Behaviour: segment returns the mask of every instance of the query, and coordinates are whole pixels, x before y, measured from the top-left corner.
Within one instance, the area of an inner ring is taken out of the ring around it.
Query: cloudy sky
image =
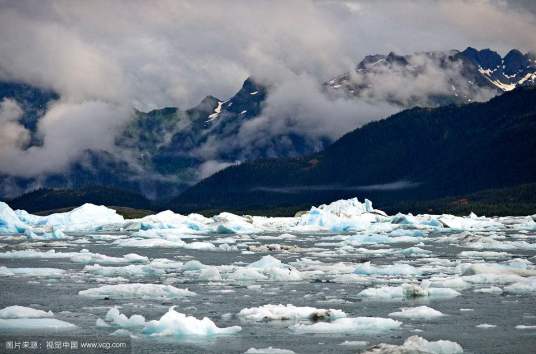
[[[0,135],[12,137],[0,144],[0,170],[30,175],[58,169],[74,159],[83,149],[99,147],[105,149],[113,146],[113,135],[131,116],[132,108],[146,110],[166,106],[192,107],[208,94],[224,99],[233,95],[249,75],[278,84],[284,101],[291,99],[304,104],[316,102],[314,109],[323,114],[309,119],[304,129],[331,129],[330,136],[336,137],[357,123],[348,119],[360,112],[363,122],[389,111],[383,108],[354,106],[346,102],[337,102],[336,108],[345,123],[334,127],[322,120],[325,115],[315,85],[348,70],[367,54],[395,52],[405,54],[420,51],[463,49],[468,46],[494,49],[504,53],[513,47],[526,51],[536,49],[535,1],[469,0],[301,1],[214,1],[120,0],[64,1],[0,0],[0,80],[20,81],[56,90],[62,99],[51,107],[39,127],[45,146],[25,151],[20,150],[21,140],[28,139],[15,123],[19,107],[13,106],[13,102],[3,102],[0,107],[0,121],[7,122]]]

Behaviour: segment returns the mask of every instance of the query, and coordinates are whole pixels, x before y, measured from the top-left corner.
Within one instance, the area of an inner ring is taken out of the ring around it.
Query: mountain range
[[[420,197],[428,198],[507,184],[503,183],[482,183],[460,190],[449,185],[429,187],[425,182],[438,176],[404,175],[393,172],[389,163],[370,177],[342,177],[346,172],[354,176],[355,172],[341,167],[330,151],[335,151],[345,156],[356,148],[368,151],[378,147],[360,143],[347,150],[347,136],[334,143],[329,137],[311,138],[305,134],[289,133],[271,136],[260,144],[246,148],[228,143],[225,149],[211,150],[207,148],[214,142],[231,142],[236,138],[244,124],[261,116],[273,86],[248,77],[237,93],[225,101],[209,95],[196,106],[185,110],[175,107],[169,107],[146,112],[136,111],[135,116],[116,138],[116,146],[131,157],[127,160],[105,151],[86,151],[83,158],[75,162],[65,171],[34,178],[24,178],[7,175],[0,176],[0,192],[4,197],[41,187],[81,190],[95,185],[138,193],[161,200],[181,195],[165,206],[175,207],[179,203],[197,209],[225,206],[216,190],[213,196],[204,195],[213,188],[209,186],[230,171],[243,171],[251,166],[271,166],[260,179],[261,184],[253,187],[255,194],[270,193],[273,206],[303,201],[295,196],[308,193],[272,193],[268,189],[290,187],[309,191],[312,185],[316,195],[325,195],[325,199],[334,193],[321,190],[320,186],[329,185],[329,189],[341,189],[354,193],[354,186],[363,192],[363,186],[388,184],[383,188],[398,189],[391,195],[411,194],[408,190],[397,188],[406,184],[421,191]],[[533,54],[512,50],[503,57],[490,49],[479,50],[468,48],[463,51],[417,53],[403,56],[395,54],[366,56],[352,71],[329,80],[322,86],[326,97],[389,103],[401,109],[411,109],[394,117],[396,121],[411,121],[412,115],[419,115],[421,120],[461,109],[460,105],[487,99],[522,86],[530,86],[536,83],[536,60]],[[31,146],[42,144],[36,124],[46,111],[47,105],[61,97],[55,92],[21,83],[3,82],[0,86],[0,99],[9,98],[16,100],[25,111],[19,122],[32,132]],[[265,178],[280,170],[277,166],[283,166],[291,172],[294,165],[302,169],[305,162],[318,177],[313,178],[300,175],[299,183],[283,183],[274,175],[273,183]],[[380,124],[378,136],[390,136],[391,129],[399,129],[405,125],[390,127],[384,123],[372,123],[363,128],[366,132]],[[246,182],[236,199],[236,206],[245,207],[251,206],[242,191],[252,189]],[[340,171],[340,175],[324,174],[327,161],[332,161],[330,167]],[[411,110],[417,106],[429,108],[447,106],[447,111]],[[192,187],[197,182],[208,176],[214,171],[225,166],[231,167]],[[415,169],[423,161],[409,157]],[[375,161],[358,161],[362,169]],[[404,90],[397,89],[401,82],[409,87]],[[201,198],[207,203],[197,203],[195,198]],[[414,132],[404,130],[408,138]],[[455,135],[455,130],[448,130],[448,134]],[[257,163],[242,163],[262,159]],[[424,128],[413,122],[419,130]],[[223,184],[221,189],[231,188]]]
[[[316,204],[357,195],[371,199],[381,206],[401,201],[424,200],[467,194],[486,189],[501,188],[536,182],[536,87],[521,87],[483,103],[473,103],[460,106],[452,105],[435,108],[413,108],[394,115],[384,120],[370,123],[347,134],[320,153],[299,158],[257,160],[230,167],[202,181],[183,193],[168,205],[175,210],[198,210],[221,209],[242,210]]]

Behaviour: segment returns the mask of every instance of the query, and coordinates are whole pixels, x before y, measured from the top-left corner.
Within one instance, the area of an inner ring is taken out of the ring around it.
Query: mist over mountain
[[[366,56],[356,67],[355,71],[341,75],[323,84],[298,81],[291,84],[262,82],[255,78],[248,78],[236,94],[225,101],[209,95],[191,109],[170,107],[144,112],[132,110],[131,117],[118,125],[118,133],[103,143],[102,139],[82,141],[78,149],[69,150],[70,141],[58,138],[51,142],[58,119],[46,123],[62,96],[52,91],[19,83],[5,82],[0,85],[3,131],[10,139],[4,139],[2,153],[2,195],[11,197],[36,188],[82,188],[91,184],[130,190],[154,198],[169,197],[178,194],[193,184],[226,167],[246,161],[266,158],[297,157],[321,151],[346,132],[404,109],[416,106],[433,107],[484,100],[516,87],[535,84],[536,63],[533,55],[511,50],[503,57],[493,51],[468,48],[464,51],[428,52],[402,56],[395,54]],[[46,156],[64,148],[64,158],[71,161],[66,169],[49,163]],[[35,164],[21,170],[13,167],[18,158],[36,160]],[[105,107],[93,101],[93,113],[106,120]],[[56,135],[71,127],[62,125]],[[46,162],[45,169],[39,167]]]
[[[402,201],[415,201],[463,195],[487,189],[511,187],[536,182],[536,161],[533,152],[536,147],[536,87],[521,87],[494,98],[488,102],[430,108],[413,108],[394,115],[384,120],[370,123],[345,135],[320,153],[293,159],[267,159],[248,162],[224,170],[204,180],[169,203],[169,207],[178,210],[257,210],[265,208],[288,207],[323,203],[332,200],[354,196],[373,199],[379,205],[390,207]]]

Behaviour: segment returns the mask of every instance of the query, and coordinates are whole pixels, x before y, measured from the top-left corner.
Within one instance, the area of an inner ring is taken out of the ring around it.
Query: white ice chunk
[[[15,319],[0,319],[0,330],[25,330],[29,331],[36,330],[72,330],[77,328],[77,326],[73,324],[63,321],[57,319],[49,318],[33,318],[29,319],[25,318],[19,318]]]
[[[240,326],[235,326],[224,328],[217,327],[215,323],[206,317],[200,320],[192,316],[188,316],[182,313],[176,312],[173,305],[167,313],[162,316],[159,320],[154,320],[147,323],[143,330],[143,334],[154,336],[163,336],[186,337],[194,336],[195,337],[201,337],[234,334],[242,330]]]
[[[298,307],[290,304],[284,305],[274,305],[269,304],[258,307],[254,307],[242,309],[237,316],[243,320],[250,321],[283,320],[289,320],[293,321],[302,320],[310,320],[314,321],[323,320],[334,320],[334,319],[346,317],[346,315],[343,311],[334,309],[320,309],[312,307]]]
[[[3,202],[0,202],[0,233],[24,233],[28,227],[24,222],[20,220],[16,213],[9,206],[9,205]]]
[[[355,268],[354,273],[358,274],[367,275],[401,275],[408,276],[417,275],[421,273],[419,269],[407,264],[400,263],[391,265],[374,265],[369,262],[364,263],[360,264]]]
[[[221,275],[217,267],[208,267],[203,269],[202,269],[199,275],[199,280],[208,281],[221,281],[222,279]]]
[[[99,226],[109,224],[120,223],[124,223],[124,218],[114,210],[101,205],[101,207],[93,204],[87,203],[68,212],[60,213],[56,213],[35,219],[36,224],[33,226],[53,226],[58,228],[63,231],[67,230],[71,230],[75,231],[95,229]]]
[[[361,291],[358,295],[363,298],[382,300],[400,300],[406,298],[428,297],[443,298],[452,298],[461,295],[458,291],[448,288],[431,288],[426,284],[419,285],[415,284],[404,284],[401,286],[388,286],[373,288],[368,288]]]
[[[364,354],[408,354],[412,353],[427,354],[458,354],[463,353],[463,348],[458,343],[446,340],[430,341],[418,336],[413,336],[406,339],[406,341],[401,345],[384,344],[384,343],[375,346]]]
[[[55,316],[51,311],[45,312],[45,311],[22,306],[15,305],[13,306],[9,306],[0,310],[0,319],[4,319],[27,318],[50,318]]]
[[[127,284],[107,285],[96,288],[92,288],[85,290],[79,291],[79,295],[88,297],[97,298],[120,299],[156,299],[160,300],[169,299],[176,299],[196,295],[187,289],[180,289],[170,285],[133,283]]]
[[[143,316],[135,314],[129,317],[128,317],[120,312],[117,307],[113,307],[105,314],[105,320],[111,323],[111,325],[123,328],[130,328],[143,327],[145,324],[145,319]]]
[[[355,318],[343,318],[337,319],[331,322],[320,322],[309,325],[299,323],[290,327],[291,329],[297,333],[353,333],[357,332],[370,333],[375,333],[399,328],[401,326],[402,322],[390,319],[378,317],[357,317]]]
[[[65,270],[56,268],[9,268],[4,266],[0,266],[0,276],[19,276],[42,277],[59,277],[63,276],[66,272]]]
[[[527,295],[536,294],[536,277],[532,277],[525,280],[520,281],[504,287],[504,292],[508,294],[523,295]]]
[[[391,317],[395,317],[407,319],[425,320],[429,320],[444,316],[443,313],[432,308],[425,306],[417,306],[419,307],[407,308],[401,308],[401,311],[397,312],[393,312],[388,315]]]
[[[373,209],[371,202],[366,199],[364,203],[359,202],[357,198],[345,200],[339,200],[329,204],[324,204],[317,207],[313,207],[307,212],[299,217],[296,230],[323,230],[335,232],[345,232],[357,230],[363,230],[369,227],[372,223],[380,221],[385,219],[386,214],[379,210]]]
[[[248,349],[244,354],[295,354],[295,352],[291,350],[286,349],[282,349],[270,347],[266,347],[268,348],[258,348],[260,349],[252,348]]]

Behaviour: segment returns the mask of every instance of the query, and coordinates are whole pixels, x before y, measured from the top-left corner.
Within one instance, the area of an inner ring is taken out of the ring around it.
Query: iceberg
[[[29,221],[31,220],[34,227],[50,226],[58,228],[63,231],[71,231],[92,230],[96,229],[100,226],[108,224],[117,224],[122,223],[126,220],[114,210],[101,205],[101,207],[93,204],[87,203],[68,212],[49,214],[51,215],[39,217],[35,216],[31,218],[26,217]]]
[[[324,204],[317,207],[313,207],[307,212],[299,217],[296,228],[298,230],[308,231],[313,230],[319,230],[335,232],[347,232],[367,229],[373,223],[384,220],[388,216],[382,211],[373,209],[372,204],[367,198],[363,204],[356,198],[345,200],[339,200],[329,204]]]
[[[246,321],[255,321],[257,322],[271,320],[269,321],[278,320],[282,321],[287,320],[294,321],[303,320],[318,321],[322,320],[329,321],[339,318],[343,318],[347,316],[343,311],[334,309],[320,309],[312,307],[297,307],[291,304],[283,305],[274,305],[268,304],[263,306],[247,308],[241,310],[238,315],[239,318]]]
[[[24,234],[28,228],[28,227],[24,222],[20,220],[16,213],[9,206],[9,205],[4,202],[0,202],[0,233],[5,233]]]
[[[213,321],[206,317],[200,320],[192,316],[188,316],[182,313],[177,312],[174,310],[175,306],[173,306],[158,320],[154,320],[147,323],[143,329],[143,334],[153,336],[196,337],[202,337],[234,334],[242,330],[240,326],[235,326],[224,328],[218,328]]]

